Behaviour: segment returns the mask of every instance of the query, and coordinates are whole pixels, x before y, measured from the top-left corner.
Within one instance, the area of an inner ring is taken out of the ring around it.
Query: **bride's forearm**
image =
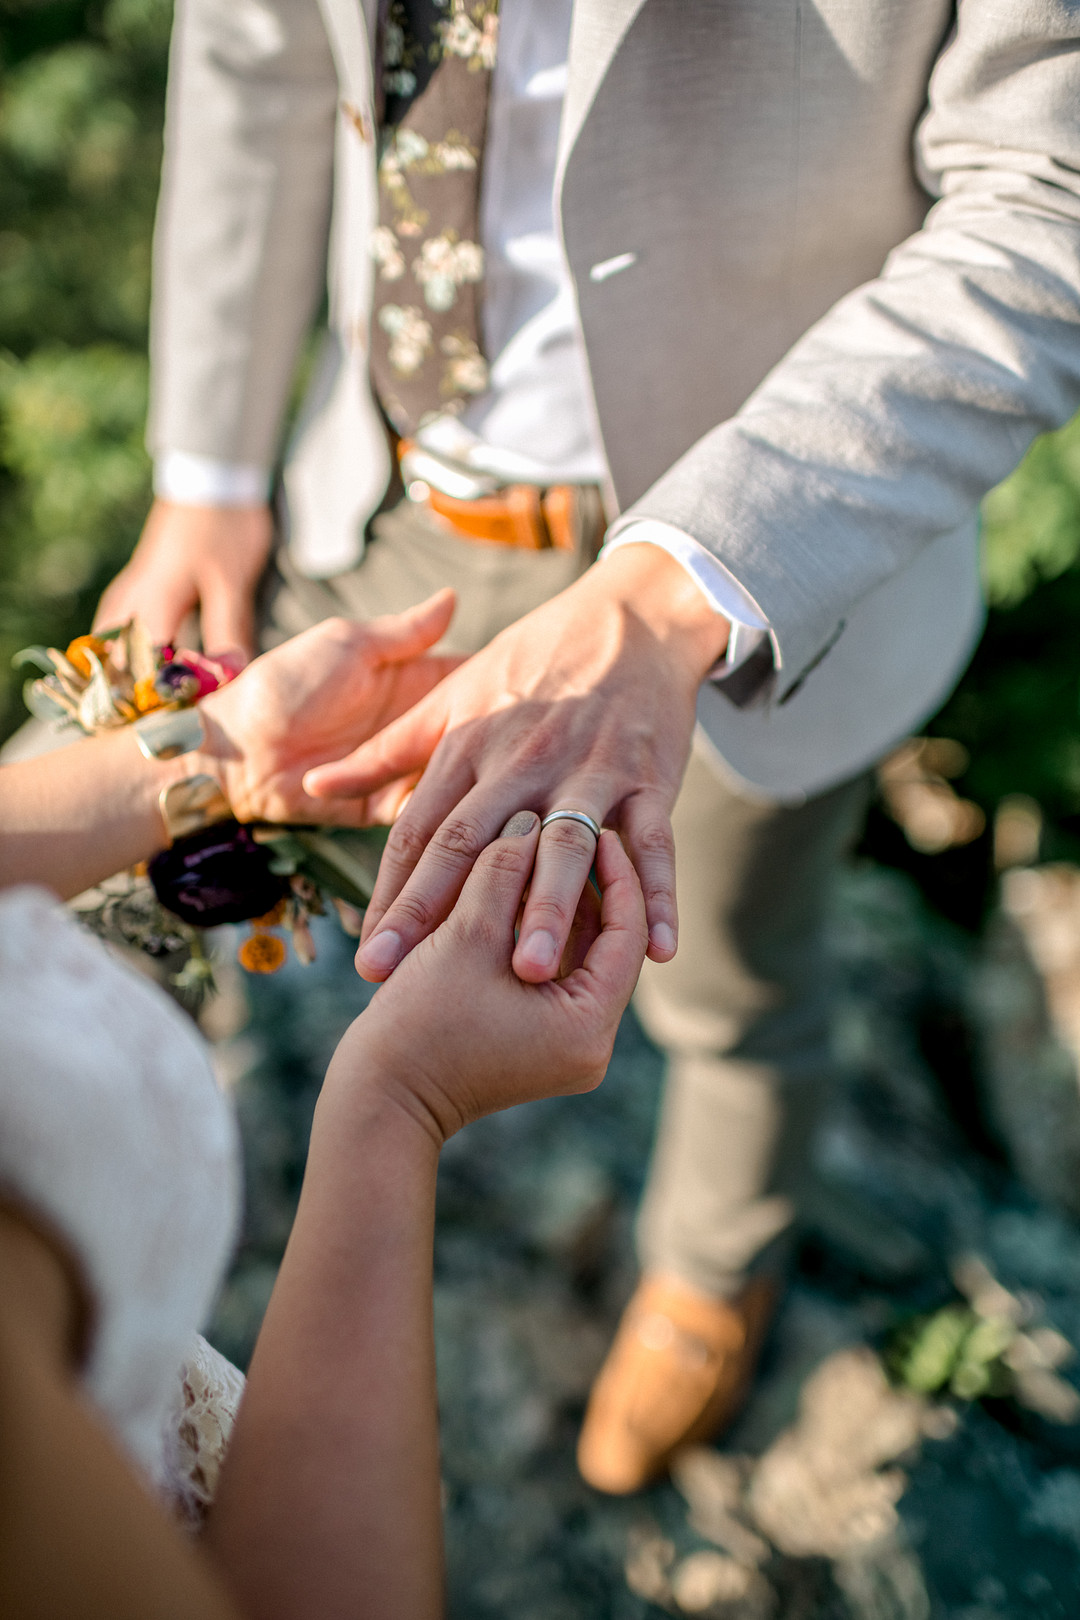
[[[33,760],[16,762],[0,767],[0,882],[43,882],[65,899],[160,850],[166,841],[158,800],[162,787],[177,776],[177,763],[145,760],[130,727],[89,738]]]
[[[442,1607],[442,1552],[432,1308],[432,1251],[437,1147],[431,1135],[393,1104],[384,1102],[375,1081],[335,1058],[316,1112],[305,1183],[293,1231],[250,1368],[248,1383],[207,1534],[208,1545],[244,1614],[267,1620],[435,1620]]]

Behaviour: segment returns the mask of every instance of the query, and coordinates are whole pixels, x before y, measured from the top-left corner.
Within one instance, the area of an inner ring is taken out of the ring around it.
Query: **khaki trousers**
[[[835,866],[858,832],[868,790],[862,777],[794,809],[752,798],[730,783],[705,743],[696,743],[674,815],[680,921],[680,951],[669,965],[645,964],[635,1004],[646,1031],[668,1055],[668,1076],[653,1159],[639,1219],[638,1244],[643,1268],[677,1275],[709,1293],[737,1292],[750,1269],[773,1263],[794,1217],[804,1149],[828,1071],[831,975],[822,939],[825,911]],[[593,551],[535,553],[463,540],[422,509],[404,502],[374,520],[372,539],[355,571],[318,582],[298,576],[282,553],[266,583],[263,598],[264,645],[273,644],[332,614],[363,620],[411,606],[445,584],[458,590],[458,610],[443,648],[471,654],[505,627],[571,583],[593,561]]]

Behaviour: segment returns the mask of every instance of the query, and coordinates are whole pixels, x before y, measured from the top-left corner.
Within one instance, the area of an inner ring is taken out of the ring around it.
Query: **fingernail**
[[[396,966],[402,956],[402,942],[400,937],[394,930],[385,930],[376,934],[361,947],[357,954],[357,961],[366,968],[377,971],[390,970]]]
[[[656,923],[650,930],[650,942],[656,949],[668,952],[674,952],[676,947],[676,936],[671,926],[665,923]]]
[[[518,961],[521,965],[527,965],[543,970],[554,964],[557,954],[556,941],[550,933],[544,930],[538,930],[529,934],[524,941],[520,942],[516,954]]]
[[[528,811],[520,811],[512,815],[502,828],[499,837],[506,837],[524,836],[532,831],[539,819],[535,813]]]

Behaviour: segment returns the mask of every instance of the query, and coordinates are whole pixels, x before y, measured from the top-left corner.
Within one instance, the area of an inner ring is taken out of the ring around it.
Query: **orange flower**
[[[145,714],[162,707],[164,701],[155,686],[154,678],[147,676],[135,682],[133,695],[135,706],[140,714]]]
[[[65,655],[69,661],[84,678],[89,679],[92,674],[92,668],[85,650],[92,652],[100,661],[104,661],[107,651],[107,644],[100,638],[89,634],[77,637],[68,645]]]
[[[286,946],[278,936],[262,931],[256,931],[242,944],[238,952],[239,963],[249,972],[266,974],[275,972],[282,966],[286,958]]]

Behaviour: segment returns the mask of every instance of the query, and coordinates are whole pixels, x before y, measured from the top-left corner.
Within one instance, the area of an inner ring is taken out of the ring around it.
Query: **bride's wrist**
[[[145,715],[131,728],[134,742],[147,763],[142,767],[141,784],[147,796],[153,797],[161,832],[160,847],[233,815],[235,793],[229,790],[229,763],[240,756],[211,711],[201,704],[187,709],[158,711]]]
[[[347,1031],[331,1061],[318,1102],[313,1129],[330,1134],[342,1133],[366,1141],[375,1133],[382,1139],[399,1143],[403,1151],[434,1164],[450,1132],[425,1100],[422,1091],[400,1066],[369,1047],[354,1025]]]
[[[217,694],[210,694],[198,704],[198,711],[202,724],[202,739],[198,747],[186,756],[189,774],[208,774],[218,782],[231,805],[239,804],[243,796],[240,780],[245,756],[244,751],[218,713]]]

